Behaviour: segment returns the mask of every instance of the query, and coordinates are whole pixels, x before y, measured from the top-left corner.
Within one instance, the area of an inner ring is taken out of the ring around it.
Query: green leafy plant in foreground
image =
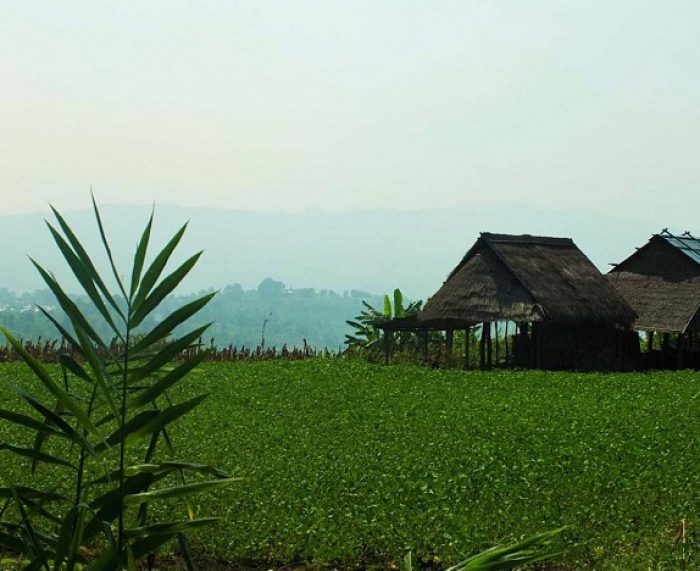
[[[514,569],[519,567],[552,559],[562,554],[562,550],[552,550],[552,541],[567,528],[563,527],[530,536],[517,542],[502,546],[492,547],[453,566],[449,567],[446,571],[481,571]],[[413,571],[414,567],[412,553],[408,552],[404,559],[401,571]]]
[[[67,329],[46,310],[39,308],[70,344],[79,358],[62,354],[60,368],[48,368],[33,358],[8,330],[0,329],[33,373],[38,388],[31,391],[11,385],[26,411],[0,409],[0,418],[26,432],[30,445],[0,442],[0,451],[15,454],[30,464],[32,476],[40,469],[52,471],[59,488],[42,489],[10,481],[0,488],[0,549],[19,555],[26,570],[69,570],[86,568],[94,570],[136,569],[137,561],[176,538],[187,568],[193,568],[185,533],[213,522],[214,518],[197,518],[189,498],[225,486],[233,480],[212,466],[160,459],[173,453],[168,431],[172,424],[200,404],[207,395],[198,395],[181,402],[173,402],[169,394],[207,355],[192,350],[208,325],[172,339],[173,331],[206,305],[214,293],[190,302],[171,313],[149,331],[134,333],[193,268],[202,252],[195,254],[163,278],[166,266],[186,230],[186,223],[145,267],[154,214],[144,229],[134,256],[130,282],[125,286],[115,265],[100,216],[93,197],[94,214],[118,294],[113,293],[98,272],[84,247],[61,215],[54,209],[57,227],[47,222],[49,231],[78,282],[115,337],[108,345],[50,273],[32,261],[71,323]],[[184,520],[154,523],[148,513],[152,502],[183,501]],[[175,362],[185,352],[196,356]]]

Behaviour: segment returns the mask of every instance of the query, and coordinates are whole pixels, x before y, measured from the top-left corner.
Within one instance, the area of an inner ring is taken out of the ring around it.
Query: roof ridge
[[[576,247],[574,241],[570,238],[564,237],[542,236],[527,234],[503,234],[487,232],[481,232],[479,236],[488,242],[495,243],[512,243],[545,245],[556,246]]]

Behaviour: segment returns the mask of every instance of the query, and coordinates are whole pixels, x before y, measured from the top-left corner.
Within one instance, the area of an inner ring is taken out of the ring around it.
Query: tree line
[[[260,345],[281,348],[286,344],[288,348],[308,346],[336,350],[344,346],[345,336],[350,328],[346,322],[357,315],[364,301],[373,305],[381,305],[383,297],[357,290],[350,290],[339,293],[331,290],[308,288],[290,288],[280,281],[267,277],[255,288],[245,290],[238,282],[224,287],[198,315],[195,325],[213,322],[203,342],[209,345],[213,342],[216,347],[256,347]],[[15,332],[18,337],[35,340],[57,338],[56,330],[35,306],[40,305],[52,313],[65,326],[69,326],[68,320],[58,307],[53,294],[47,289],[18,294],[5,288],[0,288],[0,324]],[[159,308],[140,328],[145,331],[176,308],[214,289],[190,294],[168,296]],[[109,327],[95,310],[85,295],[71,295],[80,310],[88,313],[90,321],[97,324],[98,332],[109,339]]]

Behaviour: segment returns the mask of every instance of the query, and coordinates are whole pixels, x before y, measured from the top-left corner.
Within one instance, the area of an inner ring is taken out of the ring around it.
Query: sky
[[[159,203],[263,211],[351,210],[361,208],[421,209],[465,204],[522,202],[540,208],[588,209],[633,217],[659,216],[698,230],[695,213],[700,205],[700,73],[700,3],[694,0],[539,1],[411,1],[407,0],[192,2],[176,0],[142,2],[6,0],[0,6],[0,215],[45,210],[49,201],[63,210],[88,206],[91,185],[102,203],[142,204]]]

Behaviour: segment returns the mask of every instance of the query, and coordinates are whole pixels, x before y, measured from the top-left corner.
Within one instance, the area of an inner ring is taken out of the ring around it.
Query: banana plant
[[[415,315],[422,309],[422,300],[415,301],[405,306],[402,292],[398,288],[393,291],[393,304],[389,295],[384,295],[383,304],[383,309],[380,311],[365,301],[362,302],[363,308],[358,316],[353,320],[345,321],[355,330],[350,334],[346,334],[345,344],[351,349],[360,349],[366,351],[371,351],[378,348],[384,337],[377,325],[379,322]],[[415,335],[403,333],[393,342],[398,345],[398,349],[405,349]]]
[[[183,334],[175,333],[216,295],[208,294],[175,310],[155,325],[149,318],[195,266],[202,252],[196,253],[167,274],[165,270],[186,229],[186,223],[146,265],[153,222],[153,211],[137,245],[128,282],[123,281],[114,261],[97,204],[92,197],[93,211],[111,275],[111,287],[62,215],[52,207],[55,223],[47,223],[48,229],[73,275],[113,334],[115,343],[102,338],[53,275],[36,262],[32,262],[69,320],[66,327],[50,312],[39,308],[71,346],[73,355],[61,354],[60,367],[49,368],[31,356],[8,329],[0,329],[34,375],[35,386],[10,385],[24,406],[22,410],[0,409],[0,419],[13,424],[25,432],[27,444],[0,443],[0,454],[12,454],[32,464],[27,482],[7,481],[0,489],[0,550],[15,553],[26,569],[52,571],[137,569],[138,561],[171,541],[177,541],[187,569],[194,569],[186,532],[214,523],[215,518],[196,516],[191,502],[193,496],[228,486],[234,479],[215,467],[176,459],[170,435],[174,423],[207,399],[205,394],[179,401],[171,394],[206,357],[206,351],[198,350],[198,341],[208,326],[196,327]],[[173,521],[153,522],[149,506],[164,502],[179,502],[184,516]],[[41,488],[38,470],[59,472],[52,480],[67,483],[59,489]]]

